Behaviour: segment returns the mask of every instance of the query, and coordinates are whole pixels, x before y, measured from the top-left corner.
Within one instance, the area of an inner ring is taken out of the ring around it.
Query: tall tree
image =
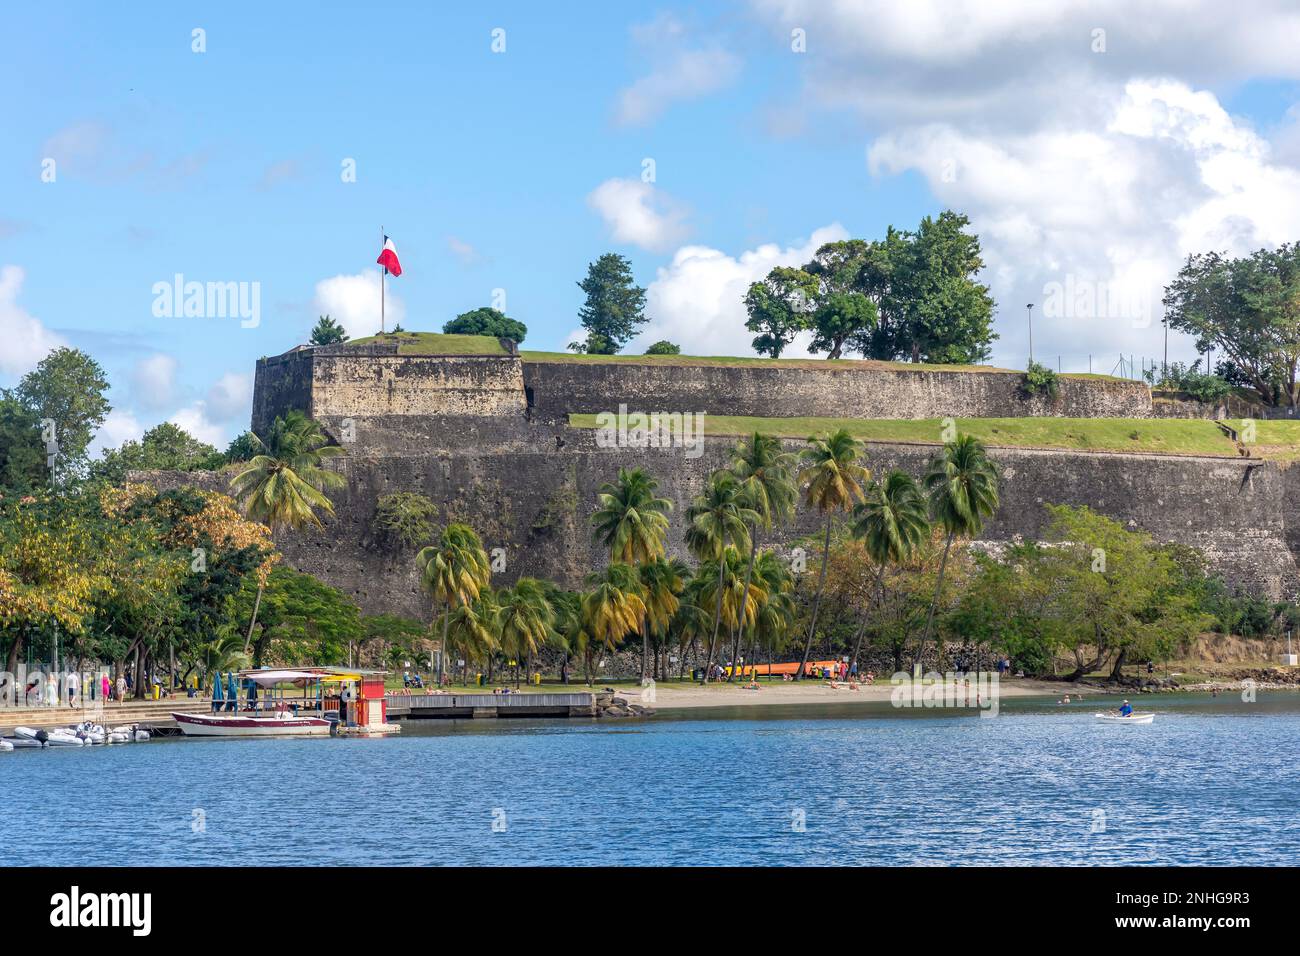
[[[602,485],[598,494],[598,507],[591,517],[594,539],[608,549],[611,561],[635,565],[645,565],[663,556],[664,540],[669,524],[667,515],[672,506],[670,501],[656,495],[657,481],[639,469],[620,469],[616,482]],[[642,658],[641,679],[647,677],[649,637],[647,629],[642,626]]]
[[[481,307],[461,314],[444,324],[443,332],[451,334],[480,335],[512,340],[517,344],[522,343],[527,333],[527,328],[523,323],[509,317],[499,310],[491,307]]]
[[[36,413],[25,406],[7,390],[0,390],[0,494],[25,494],[49,485],[50,475],[47,465],[45,449],[41,439],[40,420]]]
[[[324,468],[324,460],[346,454],[342,448],[331,444],[318,423],[296,409],[275,420],[265,440],[257,437],[255,443],[260,450],[230,482],[232,490],[250,518],[264,522],[274,530],[283,527],[322,526],[317,509],[333,516],[333,504],[323,491],[345,485],[344,475]]]
[[[677,611],[688,572],[683,562],[678,559],[669,560],[663,557],[659,557],[639,566],[638,572],[643,589],[646,615],[641,627],[643,638],[642,680],[646,678],[646,645],[649,638],[654,638],[657,649]],[[658,668],[658,659],[656,650],[656,671]]]
[[[124,482],[129,471],[214,469],[224,463],[224,456],[214,447],[195,438],[174,423],[162,422],[144,433],[140,441],[126,440],[116,449],[105,450],[100,461],[92,463],[91,474],[111,482]]]
[[[56,426],[60,460],[63,464],[62,474],[79,475],[85,467],[87,449],[95,433],[105,420],[111,407],[105,395],[109,383],[103,369],[93,358],[78,349],[62,347],[51,352],[21,379],[13,394],[39,420],[52,420]]]
[[[620,469],[616,482],[603,484],[598,491],[598,506],[591,519],[594,540],[608,550],[611,560],[631,564],[644,563],[662,555],[664,550],[664,539],[669,525],[667,514],[673,506],[670,501],[655,494],[659,482],[641,469]]]
[[[616,253],[606,253],[589,265],[587,276],[578,284],[587,297],[579,312],[579,317],[588,334],[583,350],[593,354],[614,354],[620,351],[644,323],[645,289],[636,285],[633,277],[630,260]]]
[[[533,656],[551,639],[556,615],[549,602],[543,582],[527,577],[521,577],[512,588],[503,589],[499,594],[498,626],[503,648],[508,652],[527,661],[527,677],[531,681]],[[518,685],[518,666],[516,666],[516,685]]]
[[[1252,387],[1265,404],[1295,406],[1300,402],[1300,390],[1297,386],[1297,366],[1300,362],[1300,243],[1290,243],[1273,250],[1261,249],[1247,257],[1233,259],[1214,252],[1190,256],[1173,282],[1166,287],[1163,302],[1169,328],[1195,335],[1199,352],[1214,348],[1228,358],[1219,367],[1229,372],[1229,379]]]
[[[349,338],[343,326],[328,315],[319,316],[318,322],[313,328],[310,336],[309,343],[314,346],[325,346],[345,343]]]
[[[783,449],[780,439],[756,432],[747,439],[742,439],[733,451],[731,469],[742,487],[747,504],[756,516],[750,527],[750,549],[745,578],[746,590],[752,578],[761,532],[769,530],[776,524],[784,524],[793,517],[798,491],[795,470],[796,457]],[[741,634],[737,630],[733,635],[733,660],[737,659]]]
[[[870,472],[858,462],[864,446],[843,428],[823,438],[810,437],[802,456],[804,464],[800,477],[805,489],[804,495],[805,503],[825,516],[824,546],[817,588],[813,604],[808,636],[795,680],[803,679],[814,638],[827,573],[833,516],[836,512],[847,511],[863,498],[862,483],[870,479]]]
[[[883,605],[883,586],[886,569],[891,564],[902,565],[926,541],[930,533],[927,502],[914,478],[900,470],[892,470],[882,482],[873,481],[868,485],[863,502],[854,508],[853,536],[862,541],[877,570],[874,592],[877,610]],[[851,662],[856,665],[868,619],[865,615],[860,623]]]
[[[753,347],[758,354],[778,358],[799,332],[808,329],[819,292],[819,280],[803,269],[783,266],[773,268],[765,278],[749,286],[744,301],[748,317],[745,328],[759,334],[752,340]]]
[[[879,307],[869,293],[874,290],[863,287],[865,260],[873,253],[874,245],[861,240],[847,240],[823,245],[803,269],[819,283],[810,323],[814,333],[809,349],[813,353],[826,351],[828,359],[840,359],[846,346],[871,335],[879,323]]]
[[[581,611],[582,625],[579,636],[587,659],[588,682],[590,682],[590,654],[598,645],[613,651],[628,634],[635,633],[645,619],[647,611],[644,599],[644,590],[635,567],[622,563],[612,563],[602,570],[588,575],[586,581],[587,590],[582,599]]]
[[[416,565],[420,571],[422,584],[429,592],[436,608],[440,605],[448,612],[476,600],[490,582],[491,567],[478,535],[467,525],[453,522],[444,529],[437,544],[423,548],[415,557]],[[444,614],[442,639],[437,675],[438,686],[442,685],[447,653],[447,629],[450,623],[450,614]]]
[[[999,476],[982,443],[971,435],[958,435],[954,441],[946,444],[940,454],[931,461],[923,482],[929,494],[931,517],[945,532],[945,542],[939,566],[934,595],[916,654],[916,664],[921,662],[925,644],[929,639],[935,614],[940,601],[944,576],[952,543],[958,537],[971,537],[979,533],[986,518],[993,515],[999,505]]]
[[[265,441],[255,435],[255,444],[260,450],[230,482],[231,489],[249,517],[267,524],[273,531],[279,528],[323,527],[317,508],[333,516],[333,504],[325,493],[325,489],[341,487],[347,482],[343,475],[324,467],[324,460],[346,454],[342,448],[331,444],[319,424],[298,410],[293,410],[273,422]],[[245,643],[245,651],[251,639],[264,588],[260,583]]]
[[[966,364],[986,361],[991,351],[991,344],[998,336],[992,331],[993,302],[988,287],[976,280],[984,266],[979,237],[966,231],[970,223],[966,216],[947,209],[936,218],[925,217],[896,258],[902,261],[891,262],[891,296],[899,304],[906,333],[899,346],[913,362]]]
[[[727,568],[726,551],[732,547],[742,552],[750,547],[749,527],[758,520],[758,515],[749,505],[744,487],[730,471],[721,470],[713,473],[703,493],[695,497],[687,513],[686,542],[688,549],[702,562],[716,562],[718,574],[712,620],[712,631],[707,652],[702,683],[707,683],[722,619],[722,604],[724,596],[723,576]]]

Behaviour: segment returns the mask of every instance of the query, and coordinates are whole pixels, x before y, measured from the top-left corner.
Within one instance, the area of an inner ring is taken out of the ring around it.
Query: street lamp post
[[[1034,306],[1032,302],[1026,305],[1027,312],[1029,343],[1029,361],[1032,365],[1033,359],[1032,330],[1032,310]]]

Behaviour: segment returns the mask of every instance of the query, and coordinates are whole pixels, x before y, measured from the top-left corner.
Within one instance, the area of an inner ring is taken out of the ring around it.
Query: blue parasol
[[[237,707],[238,689],[237,678],[235,672],[228,672],[228,695],[229,702],[226,708],[232,710]]]
[[[222,676],[219,670],[216,674],[213,686],[213,692],[212,696],[214,701],[221,701],[223,698]]]

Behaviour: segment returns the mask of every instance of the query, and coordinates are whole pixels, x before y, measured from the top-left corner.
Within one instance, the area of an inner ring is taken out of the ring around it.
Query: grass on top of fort
[[[956,371],[978,373],[1018,373],[1014,370],[984,365],[932,364],[856,359],[794,358],[780,359],[746,356],[638,355],[633,354],[595,355],[564,352],[521,350],[521,357],[526,360],[559,363],[594,363],[637,364],[684,367],[723,366],[761,366],[798,368],[891,369],[917,371]],[[349,341],[346,345],[397,344],[399,354],[418,355],[479,355],[506,354],[506,350],[496,338],[484,336],[402,331],[381,334]],[[1121,382],[1128,380],[1095,373],[1065,373],[1060,377]]]
[[[955,419],[956,429],[994,446],[1181,455],[1240,456],[1236,446],[1214,422],[1208,420],[1027,418]],[[915,442],[941,445],[943,424],[940,419],[897,419],[875,420],[823,418],[761,418],[713,415],[704,416],[705,435],[744,435],[757,431],[781,437],[801,439],[843,428],[861,440]],[[1283,461],[1300,460],[1300,421],[1257,421],[1255,443],[1248,445],[1252,457]],[[581,428],[597,428],[596,415],[570,415],[569,425]]]
[[[508,354],[498,338],[487,336],[404,331],[385,333],[348,341],[345,346],[364,345],[397,344],[399,354],[420,355],[481,355]]]

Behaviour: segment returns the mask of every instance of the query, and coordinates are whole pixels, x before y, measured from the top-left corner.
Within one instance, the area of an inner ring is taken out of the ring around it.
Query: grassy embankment
[[[479,355],[508,354],[499,341],[495,337],[423,332],[401,332],[378,335],[348,341],[346,345],[398,344],[398,354],[421,355]]]
[[[751,356],[626,355],[593,355],[564,352],[529,351],[524,349],[521,353],[522,359],[541,362],[599,364],[635,364],[683,367],[734,366],[834,369],[882,369],[924,372],[949,371],[972,373],[1020,373],[1016,370],[983,365],[930,364],[860,359],[844,359],[806,358],[774,359]],[[1122,382],[1127,380],[1106,375],[1089,373],[1065,373],[1060,377],[1068,379],[1086,379]]]
[[[1214,422],[1206,420],[1025,418],[995,419],[956,419],[956,428],[994,446],[1179,455],[1215,455],[1238,457],[1237,447]],[[769,418],[705,415],[705,435],[743,435],[758,431],[780,437],[800,439],[844,428],[860,440],[939,444],[942,424],[939,419],[904,420],[898,419]],[[1300,421],[1260,421],[1256,423],[1257,442],[1250,446],[1252,456],[1284,461],[1300,459]],[[571,427],[596,428],[596,415],[570,415]]]

